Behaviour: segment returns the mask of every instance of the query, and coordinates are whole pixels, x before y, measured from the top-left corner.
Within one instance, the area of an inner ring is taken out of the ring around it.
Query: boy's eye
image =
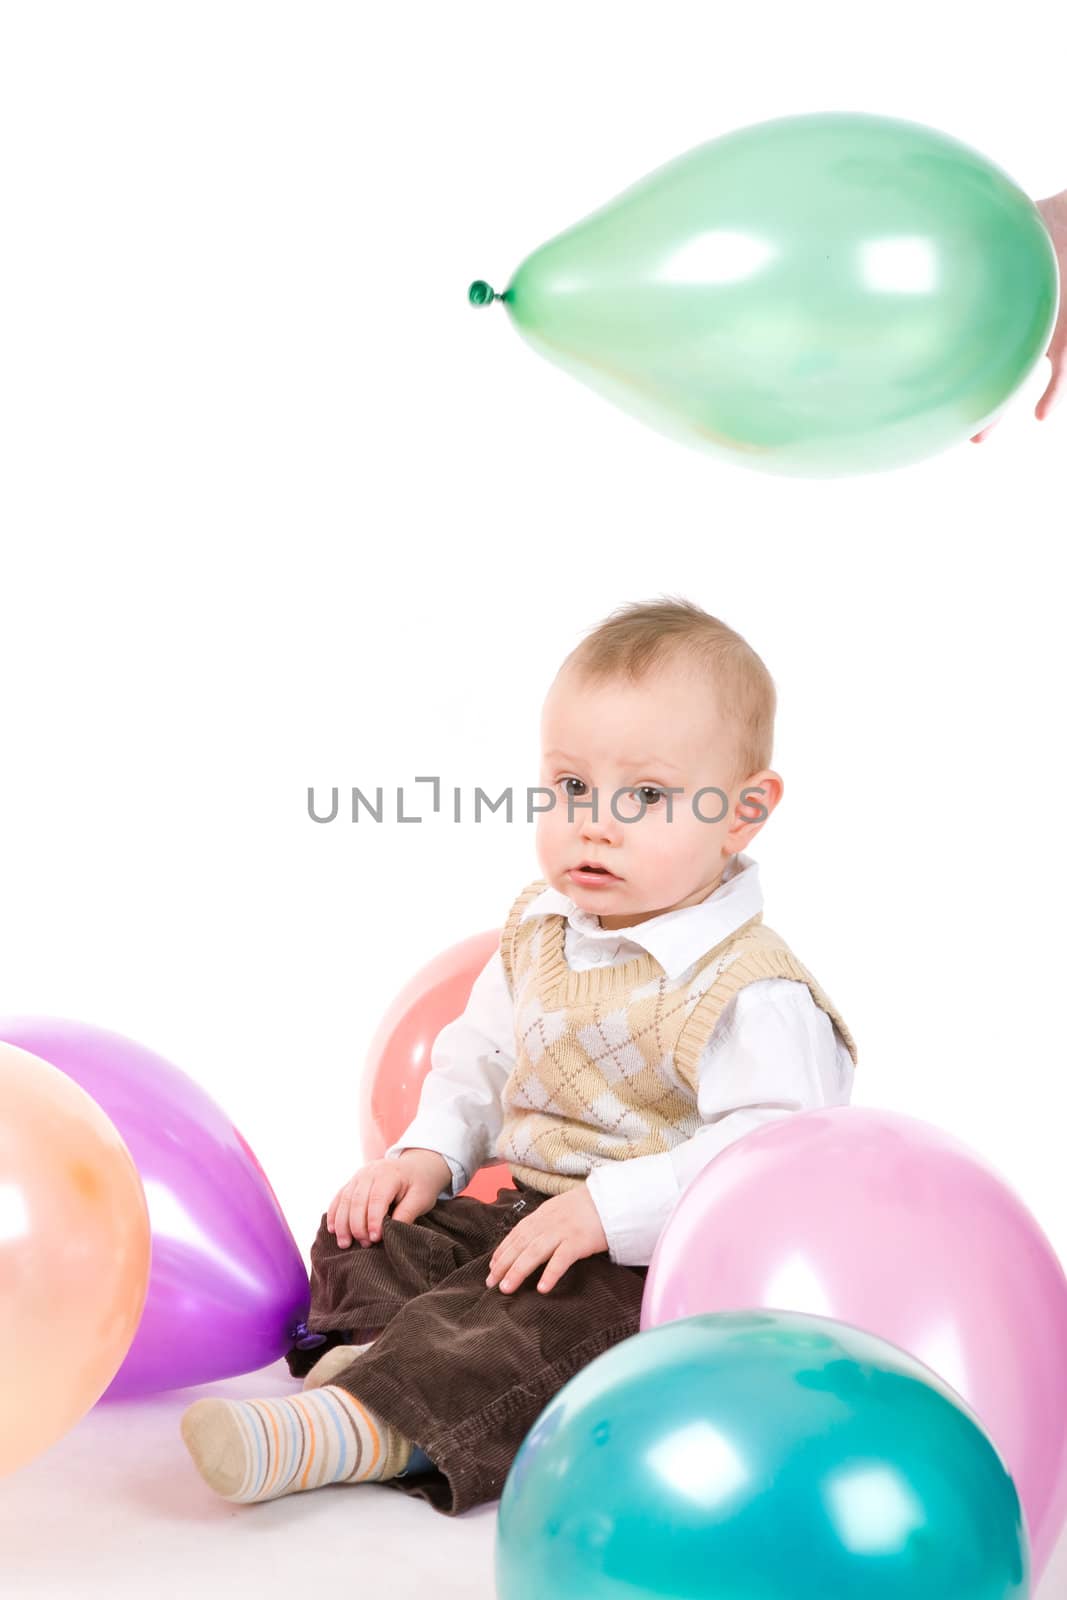
[[[649,808],[657,804],[664,796],[664,792],[656,786],[647,785],[628,791],[630,794],[643,796],[645,807]],[[575,777],[566,777],[557,781],[563,788],[564,794],[572,798],[580,798],[578,791],[588,788],[585,782]],[[576,785],[576,789],[569,788],[568,785]]]

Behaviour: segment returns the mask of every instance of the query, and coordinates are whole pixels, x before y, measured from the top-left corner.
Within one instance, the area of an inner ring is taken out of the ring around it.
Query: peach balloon
[[[471,936],[444,951],[416,973],[392,1002],[372,1040],[362,1081],[361,1130],[364,1158],[369,1161],[379,1158],[402,1134],[415,1115],[422,1083],[430,1069],[433,1042],[443,1027],[463,1013],[474,981],[499,945],[500,929]],[[496,1164],[480,1169],[462,1193],[484,1200],[493,1200],[501,1187],[514,1187],[507,1165]]]
[[[120,1368],[136,1333],[146,1300],[151,1260],[150,1218],[140,1176],[125,1143],[109,1118],[79,1085],[56,1067],[15,1046],[0,1042],[0,1371],[0,1476],[10,1473],[50,1447],[93,1407]]]

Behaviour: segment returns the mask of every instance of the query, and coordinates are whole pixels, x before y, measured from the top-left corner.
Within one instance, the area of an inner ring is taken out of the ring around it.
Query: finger
[[[524,1222],[518,1225],[498,1246],[491,1257],[486,1286],[492,1287],[504,1274],[510,1264],[524,1249],[533,1232],[528,1223]]]
[[[371,1242],[369,1234],[369,1210],[371,1198],[381,1183],[381,1178],[372,1175],[358,1188],[354,1201],[358,1199],[358,1207],[352,1211],[353,1232],[362,1249],[368,1247]]]
[[[565,1242],[561,1242],[550,1259],[538,1283],[539,1292],[548,1292],[553,1288],[565,1272],[578,1258],[574,1251],[573,1246]]]
[[[1044,420],[1062,396],[1063,391],[1067,386],[1067,361],[1059,365],[1054,364],[1052,376],[1046,389],[1037,404],[1035,415],[1039,420]]]
[[[328,1231],[335,1232],[337,1217],[342,1201],[347,1202],[349,1186],[348,1183],[339,1189],[329,1204],[326,1214],[326,1225]]]
[[[348,1215],[351,1196],[346,1188],[336,1203],[334,1229],[338,1246],[344,1249],[350,1242],[350,1230],[348,1224]]]
[[[413,1222],[431,1207],[434,1197],[426,1193],[426,1186],[412,1181],[393,1210],[393,1220],[404,1222]]]
[[[1000,419],[996,420],[971,438],[971,442],[979,443],[985,440],[992,432],[998,424]]]
[[[354,1239],[360,1239],[364,1228],[367,1186],[358,1182],[353,1185],[349,1193],[347,1204],[342,1205],[339,1215],[338,1243],[346,1248]]]
[[[366,1218],[367,1230],[370,1242],[375,1242],[380,1239],[382,1219],[396,1195],[403,1188],[403,1180],[397,1172],[387,1172],[374,1181],[369,1193]]]
[[[555,1235],[542,1235],[533,1239],[507,1270],[500,1283],[501,1293],[512,1293],[535,1268],[550,1258],[560,1242]]]

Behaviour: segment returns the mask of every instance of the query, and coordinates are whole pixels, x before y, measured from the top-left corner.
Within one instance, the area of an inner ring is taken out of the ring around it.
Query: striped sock
[[[329,1384],[297,1396],[244,1402],[205,1398],[192,1404],[181,1417],[181,1435],[203,1479],[225,1499],[245,1503],[264,1500],[329,1484],[380,1480],[398,1475],[407,1466],[413,1447],[396,1429],[374,1416],[346,1391]]]

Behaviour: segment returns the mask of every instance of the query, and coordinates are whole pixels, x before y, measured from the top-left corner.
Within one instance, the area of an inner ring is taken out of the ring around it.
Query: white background
[[[305,1251],[329,1198],[359,1163],[359,1076],[370,1039],[390,998],[440,949],[498,923],[538,865],[524,821],[312,824],[306,788],[400,786],[429,815],[416,774],[439,773],[447,794],[536,783],[540,702],[563,654],[620,602],[682,592],[742,631],[767,662],[780,690],[776,758],[786,798],[750,850],[762,863],[767,916],[833,995],[860,1043],[856,1102],[896,1108],[948,1126],[1002,1170],[1067,1255],[1063,1107],[1062,542],[1067,407],[1040,425],[1031,414],[1049,374],[1044,361],[991,440],[890,475],[817,483],[759,476],[659,437],[532,354],[497,307],[475,313],[465,295],[475,276],[503,287],[524,255],[658,164],[730,128],[789,112],[859,109],[924,120],[981,148],[1036,198],[1067,186],[1062,40],[1050,36],[1051,6],[1020,3],[985,20],[969,6],[590,4],[495,5],[36,4],[5,9],[0,20],[0,453],[0,1011],[77,1017],[133,1036],[182,1066],[222,1103],[260,1157]]]

